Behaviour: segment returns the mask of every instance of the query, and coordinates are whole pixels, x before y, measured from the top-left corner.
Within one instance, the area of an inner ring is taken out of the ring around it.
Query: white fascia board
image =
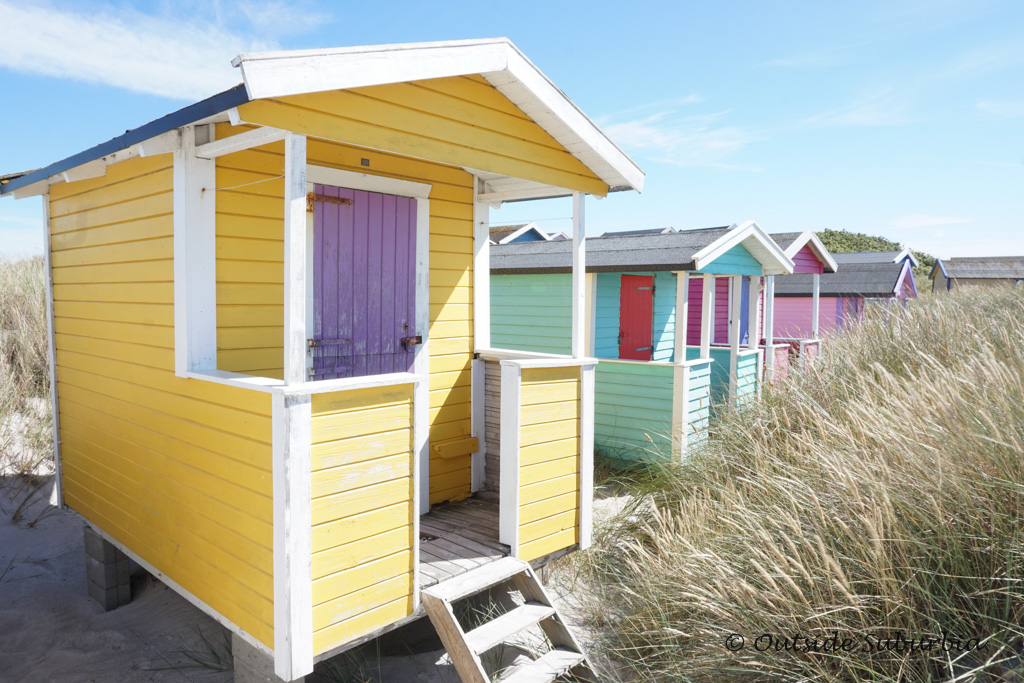
[[[270,127],[262,127],[196,146],[195,155],[201,158],[210,159],[248,149],[285,140],[286,131]]]
[[[231,63],[241,68],[249,99],[259,99],[427,79],[501,71],[506,68],[510,44],[506,38],[490,40],[400,44],[334,49],[289,51],[241,54]]]
[[[895,257],[894,262],[899,262],[905,258],[909,258],[913,267],[919,266],[919,263],[909,247],[905,248]]]
[[[546,113],[535,121],[592,170],[605,164],[612,172],[596,172],[610,187],[643,190],[644,172],[585,114],[506,38],[480,40],[401,44],[348,48],[239,54],[231,64],[240,67],[248,96],[251,100],[437,78],[481,74],[507,96],[512,86],[524,88],[532,100]],[[593,152],[576,151],[580,142]],[[559,124],[569,129],[568,133],[558,130]]]
[[[728,233],[695,254],[692,259],[696,270],[701,270],[709,265],[716,259],[735,246],[742,244],[762,264],[763,275],[790,274],[794,272],[794,263],[770,236],[754,221],[747,221],[735,227]]]
[[[836,272],[838,265],[833,258],[830,253],[813,231],[808,230],[802,233],[784,252],[787,257],[791,259],[806,245],[810,245],[812,249],[825,266],[826,272]]]

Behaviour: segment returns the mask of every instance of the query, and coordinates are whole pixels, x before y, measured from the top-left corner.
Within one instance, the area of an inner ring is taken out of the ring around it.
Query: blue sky
[[[769,232],[833,228],[879,234],[939,256],[1024,254],[1024,4],[1016,0],[833,2],[510,3],[316,2],[309,0],[194,1],[118,3],[67,1],[33,3],[0,1],[0,174],[39,167],[70,155],[239,82],[229,60],[244,51],[508,36],[646,170],[648,181],[643,195],[621,193],[587,205],[588,233],[670,225],[682,229],[757,220]],[[40,200],[0,200],[0,254],[15,256],[41,252]],[[568,200],[510,204],[490,214],[494,224],[537,220],[545,230],[568,229]]]

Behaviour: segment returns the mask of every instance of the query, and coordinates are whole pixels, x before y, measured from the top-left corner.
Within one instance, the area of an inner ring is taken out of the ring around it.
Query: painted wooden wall
[[[607,194],[608,186],[481,76],[465,76],[299,95],[249,102],[237,108],[241,118],[246,121],[439,162],[482,170],[599,195]]]
[[[810,246],[805,245],[793,256],[794,269],[794,273],[809,273],[824,274],[824,265]]]
[[[594,349],[596,358],[618,358],[619,352],[618,338],[620,325],[620,318],[621,276],[616,273],[596,273],[596,294],[594,331],[595,337]]]
[[[493,347],[535,352],[562,354],[571,354],[571,274],[516,274],[512,275],[494,275],[490,277],[491,297],[491,343]]]
[[[741,351],[737,361],[737,386],[736,393],[737,403],[741,405],[756,398],[758,377],[758,352]]]
[[[473,349],[472,297],[472,176],[461,169],[310,137],[306,146],[309,163],[348,171],[384,175],[433,185],[430,197],[430,443],[469,437],[471,408],[470,365]],[[282,376],[283,356],[283,180],[270,180],[233,191],[218,191],[218,367],[225,370],[276,377]],[[242,182],[271,179],[284,173],[283,146],[282,142],[218,158],[218,186],[230,187]],[[468,496],[470,484],[470,455],[445,458],[432,456],[430,471],[431,504]],[[245,131],[248,127],[234,127],[218,124],[218,138]],[[253,227],[251,236],[235,236],[231,230],[242,230],[251,222]],[[226,218],[242,211],[248,212],[241,222]],[[370,166],[362,166],[361,159],[368,159]]]
[[[810,339],[812,334],[813,297],[790,297],[774,297],[774,334],[776,338]],[[842,320],[841,313],[844,299],[833,297],[819,297],[819,334],[833,333],[837,328],[837,323]]]
[[[580,367],[563,368],[523,368],[521,381],[520,476],[519,558],[529,561],[575,545],[579,539],[580,410]]]
[[[413,503],[413,384],[315,395],[312,402],[311,448],[313,621],[314,654],[319,654],[411,614],[414,573],[414,517],[417,513]]]
[[[597,273],[597,291],[595,337],[595,357],[615,359],[619,357],[618,339],[620,322],[621,278],[622,274],[654,277],[652,336],[652,361],[672,362],[675,324],[675,277],[671,272],[631,271],[627,273]]]
[[[667,457],[671,451],[670,435],[672,426],[673,380],[674,369],[671,365],[659,364],[602,362],[597,365],[595,379],[595,445],[602,455],[625,462],[648,461],[656,457]]]
[[[270,648],[273,644],[271,395],[175,377],[174,372],[172,161],[170,154],[129,160],[109,167],[105,177],[51,186],[50,200],[56,343],[64,489],[67,505]]]
[[[687,425],[686,430],[688,447],[697,447],[706,441],[710,416],[711,394],[711,362],[706,362],[689,366],[689,385],[687,413]]]

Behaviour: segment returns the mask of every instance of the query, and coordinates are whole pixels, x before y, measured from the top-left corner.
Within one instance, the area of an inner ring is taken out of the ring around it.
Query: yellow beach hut
[[[555,647],[519,672],[543,681],[588,664],[530,568],[590,544],[595,359],[584,356],[584,196],[642,189],[643,172],[506,38],[241,55],[234,61],[245,83],[37,171],[4,177],[1,195],[44,197],[57,480],[62,505],[86,521],[90,592],[109,609],[128,600],[125,567],[132,558],[232,631],[238,681],[271,673],[288,682],[310,674],[316,662],[426,614],[436,626],[463,681],[486,681],[479,654],[519,627],[539,623]],[[489,207],[509,200],[573,197],[573,344],[569,356],[489,350]],[[451,602],[501,582],[517,586],[527,603],[472,631],[452,617]]]

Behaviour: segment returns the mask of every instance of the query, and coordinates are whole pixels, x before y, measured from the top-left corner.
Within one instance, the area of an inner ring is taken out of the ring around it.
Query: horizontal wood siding
[[[109,167],[105,177],[51,186],[50,193],[57,369],[65,501],[75,510],[216,611],[269,647],[273,646],[272,428],[270,395],[174,376],[172,158],[170,154],[129,160]]]
[[[395,154],[310,138],[306,146],[309,164],[430,184],[430,269],[429,304],[430,328],[430,439],[432,446],[471,435],[471,413],[470,364],[474,348],[472,312],[473,208],[473,178],[465,170]],[[266,340],[279,339],[283,345],[283,280],[283,241],[262,240],[267,263],[259,267],[268,283],[245,283],[247,288],[239,294],[249,315],[238,314],[243,322]],[[432,453],[430,467],[430,500],[431,504],[467,497],[470,492],[470,455],[442,458]],[[220,157],[217,168],[244,168],[252,180],[265,179],[284,174],[283,146],[279,143]],[[283,191],[282,180],[275,180],[239,189],[250,212],[258,202],[277,225],[274,229],[283,236],[283,203],[275,197]],[[227,349],[242,352],[249,339],[245,329],[230,331],[231,318],[218,320],[219,363],[224,364]],[[238,241],[221,246],[220,222],[218,226],[218,295],[226,277],[238,277],[220,264],[235,257]],[[249,370],[270,365],[281,368],[282,347],[267,347],[262,352],[277,363],[259,357],[248,363]],[[282,127],[307,130],[310,134],[328,138],[331,130],[315,131],[307,123],[281,121]],[[249,127],[218,125],[218,139],[245,131]],[[228,208],[218,196],[218,213]],[[302,119],[300,110],[288,109],[294,115]],[[260,192],[275,196],[260,199]]]
[[[385,149],[401,154],[491,172],[599,195],[607,194],[607,185],[496,89],[480,77],[452,77],[344,90],[304,94],[249,102],[237,108],[243,120],[377,149]]]
[[[669,272],[661,271],[649,273],[654,277],[653,325],[652,330],[652,361],[672,362],[674,353],[675,313],[675,298],[676,293],[675,282],[675,275]]]
[[[619,352],[619,345],[618,340],[620,321],[620,295],[621,273],[597,273],[595,335],[595,355],[599,358],[618,358]]]
[[[580,367],[563,368],[526,368],[522,370],[521,392],[520,463],[519,558],[529,561],[575,545],[579,539],[580,407]]]
[[[416,514],[413,503],[413,385],[398,386],[314,395],[312,400],[311,451],[313,623],[314,654],[321,653],[412,614],[414,546],[413,521]]]
[[[706,441],[709,422],[711,397],[710,392],[710,363],[702,363],[689,366],[689,390],[687,400],[687,443],[689,447],[698,446]]]
[[[500,361],[490,360],[485,362],[485,467],[484,490],[495,491],[500,491],[500,475],[501,409],[501,368]]]
[[[799,339],[808,339],[812,337],[812,321],[813,297],[775,297],[774,302],[774,334],[776,338]],[[842,322],[842,299],[831,297],[821,297],[819,301],[819,335],[837,330],[837,322]]]
[[[756,398],[757,386],[757,369],[758,365],[757,361],[758,355],[755,351],[755,353],[741,354],[737,361],[737,388],[736,392],[737,402],[741,404]]]
[[[730,304],[731,300],[729,278],[722,277],[715,279],[715,287],[714,306],[715,310],[712,343],[725,344],[729,343]],[[702,300],[697,303],[698,310],[702,308]]]
[[[725,402],[728,398],[731,369],[731,353],[729,348],[714,347],[710,348],[710,357],[712,361],[710,370],[711,392],[712,404]]]
[[[794,269],[794,273],[811,273],[822,274],[824,271],[824,265],[819,259],[817,255],[809,245],[805,245],[793,256]]]
[[[491,275],[491,343],[493,347],[525,351],[561,354],[569,354],[571,350],[571,296],[572,286],[570,274]]]
[[[741,244],[737,244],[715,259],[708,265],[701,269],[694,271],[696,273],[712,273],[718,275],[738,275],[759,276],[763,274],[760,262],[745,249]]]
[[[670,453],[671,417],[674,374],[673,366],[657,364],[604,362],[598,364],[595,373],[595,444],[604,456],[625,462],[648,461],[653,457],[665,457]]]

